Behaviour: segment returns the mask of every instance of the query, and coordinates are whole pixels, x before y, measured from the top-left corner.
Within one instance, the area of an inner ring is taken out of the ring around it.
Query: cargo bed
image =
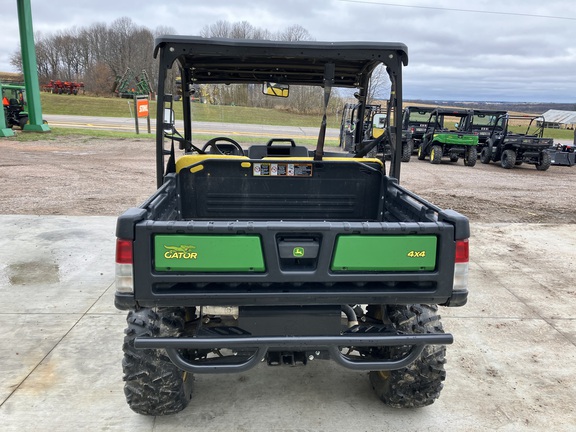
[[[308,158],[251,159],[239,156],[221,157],[204,155],[179,161],[176,174],[169,175],[164,185],[140,209],[131,209],[119,218],[117,232],[119,238],[134,241],[134,260],[149,265],[135,268],[134,283],[139,305],[151,306],[160,301],[164,304],[219,305],[300,304],[304,295],[306,304],[408,302],[443,304],[464,302],[466,293],[454,299],[452,290],[454,267],[455,241],[469,238],[467,219],[455,212],[442,210],[403,188],[393,179],[384,175],[381,161],[368,159],[328,158],[318,162]],[[129,297],[125,307],[134,306]],[[117,297],[117,305],[122,306],[121,298]]]

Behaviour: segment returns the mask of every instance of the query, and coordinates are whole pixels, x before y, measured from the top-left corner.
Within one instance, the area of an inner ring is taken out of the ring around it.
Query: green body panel
[[[263,272],[265,268],[260,237],[255,235],[157,235],[154,239],[154,268],[158,271],[220,272]]]
[[[439,133],[434,135],[434,141],[447,145],[477,146],[478,144],[478,136],[476,135],[463,134],[453,133]]]
[[[373,236],[351,235],[340,235],[337,240],[331,268],[334,271],[417,271],[421,270],[430,271],[435,269],[436,263],[437,240],[436,236]]]

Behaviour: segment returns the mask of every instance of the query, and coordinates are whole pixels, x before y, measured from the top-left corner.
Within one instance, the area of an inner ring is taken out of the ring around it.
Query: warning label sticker
[[[312,177],[312,164],[300,163],[253,163],[253,176],[265,176],[288,177],[286,176],[295,177]]]

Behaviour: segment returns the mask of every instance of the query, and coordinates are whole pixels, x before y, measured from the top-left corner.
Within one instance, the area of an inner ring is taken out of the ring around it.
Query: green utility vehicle
[[[514,115],[505,114],[498,117],[485,142],[479,146],[481,163],[499,162],[503,168],[510,169],[523,163],[535,165],[536,169],[540,171],[547,171],[552,162],[550,151],[553,144],[553,139],[543,137],[545,121],[544,116],[536,116]],[[517,133],[510,130],[511,122],[528,125],[524,133]]]
[[[457,162],[460,157],[463,158],[465,166],[472,167],[476,164],[477,158],[477,154],[478,136],[473,133],[464,132],[457,129],[461,123],[466,121],[473,114],[472,110],[462,109],[436,108],[430,115],[427,125],[427,130],[418,149],[418,159],[423,160],[428,156],[432,164],[440,164],[443,157],[448,157],[451,162]],[[455,120],[455,129],[449,129],[444,126]]]
[[[402,67],[408,62],[406,45],[398,43],[336,42],[289,42],[217,39],[181,36],[163,36],[156,39],[155,57],[159,60],[159,74],[156,148],[158,190],[139,207],[128,209],[117,221],[116,281],[115,306],[128,311],[123,364],[126,401],[135,412],[151,415],[171,414],[186,408],[192,397],[193,374],[242,372],[254,367],[306,364],[325,359],[355,371],[366,371],[377,396],[391,407],[426,407],[439,397],[445,377],[446,345],[453,342],[453,336],[443,330],[437,306],[463,306],[467,300],[469,219],[454,211],[440,209],[400,185],[401,131]],[[245,147],[230,137],[217,136],[205,142],[196,137],[191,108],[193,85],[236,87],[252,93],[251,98],[298,96],[299,86],[315,86],[326,112],[332,88],[356,89],[364,101],[372,71],[383,62],[393,83],[385,127],[393,149],[388,173],[381,159],[365,157],[383,138],[370,139],[356,154],[325,151],[326,114],[320,124],[316,148],[309,149],[290,137],[275,138]],[[176,69],[182,80],[183,131],[175,129],[173,95],[166,93]],[[284,390],[298,396],[296,388]]]
[[[26,110],[26,106],[25,87],[21,85],[11,84],[1,84],[0,86],[5,119],[7,127],[11,128],[15,126],[19,127],[20,129],[24,129],[24,127],[28,122],[29,118],[28,113]]]

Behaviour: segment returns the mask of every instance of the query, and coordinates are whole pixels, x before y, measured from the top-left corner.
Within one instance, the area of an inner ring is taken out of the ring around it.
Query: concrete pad
[[[194,394],[190,407],[177,415],[155,418],[134,414],[124,400],[121,363],[125,313],[113,308],[114,218],[68,217],[0,216],[0,326],[5,329],[0,357],[0,423],[3,431],[53,430],[166,431],[202,430],[243,431],[432,430],[482,431],[487,430],[518,431],[544,430],[571,431],[575,429],[573,378],[576,368],[576,331],[574,283],[573,269],[576,262],[576,232],[572,225],[554,226],[515,224],[472,224],[469,304],[461,308],[441,308],[445,330],[454,334],[455,343],[447,348],[447,378],[442,395],[434,405],[418,410],[398,410],[385,407],[371,390],[366,373],[349,371],[329,361],[310,362],[306,367],[273,368],[262,365],[242,374],[196,375]]]
[[[573,409],[575,397],[572,383],[576,358],[576,347],[561,333],[541,319],[444,319],[445,330],[454,333],[456,340],[448,349],[447,377],[445,387],[437,405],[451,411],[457,420],[458,430],[574,430],[576,419]]]
[[[115,217],[68,217],[0,216],[0,282],[2,286],[2,302],[0,302],[0,313],[83,313],[90,308],[103,292],[101,287],[108,288],[114,280],[115,228]]]
[[[87,315],[79,321],[53,351],[39,364],[35,370],[3,405],[0,411],[0,423],[9,430],[37,430],[40,424],[42,430],[66,431],[81,430],[145,430],[152,419],[134,415],[125,404],[122,386],[121,345],[125,323],[124,318],[114,315]]]
[[[0,402],[6,400],[35,369],[40,362],[54,349],[82,316],[78,314],[59,315],[55,314],[0,314],[0,327],[2,331],[2,348],[0,352]]]

